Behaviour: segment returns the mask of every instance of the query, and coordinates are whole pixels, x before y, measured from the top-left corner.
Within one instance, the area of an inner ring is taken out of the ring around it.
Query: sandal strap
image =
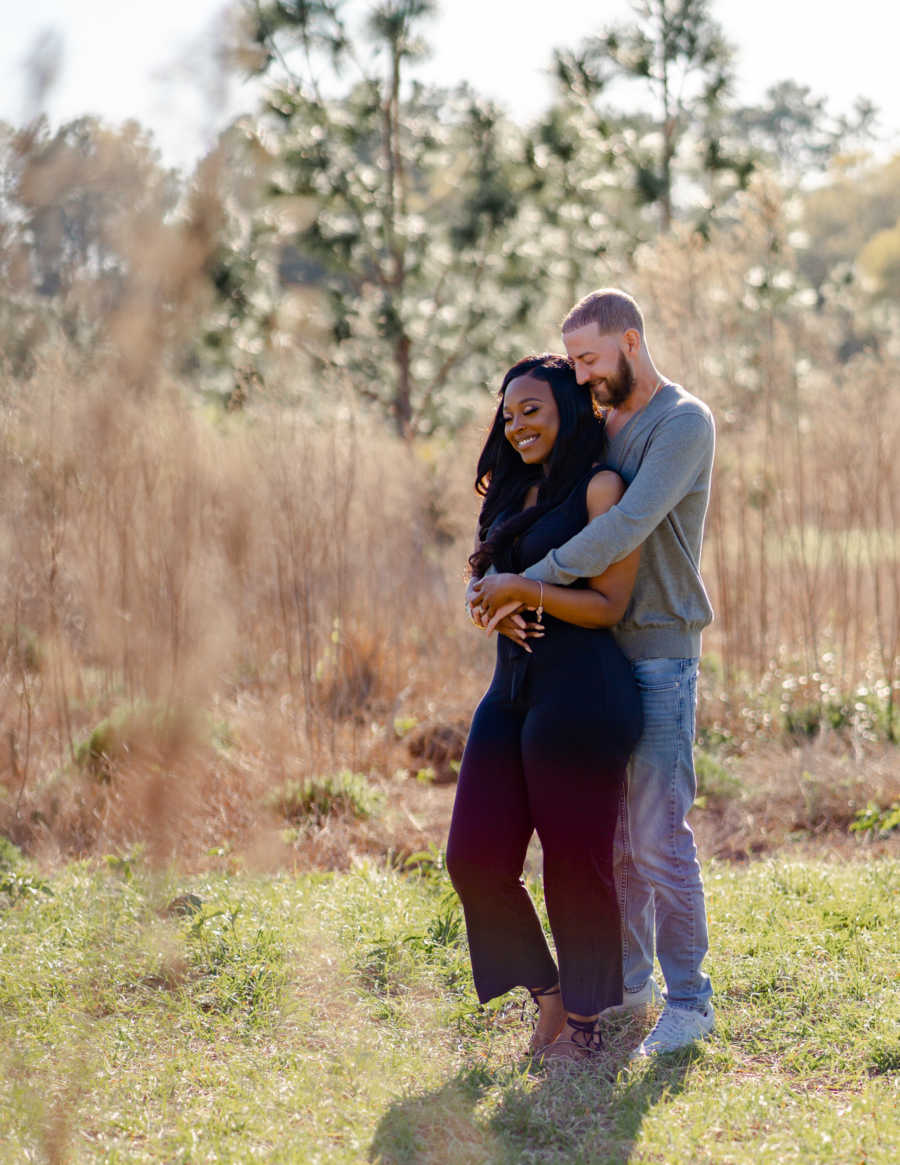
[[[560,986],[558,982],[544,988],[526,988],[534,1001],[541,997],[550,996],[560,994]]]
[[[566,1022],[575,1034],[572,1041],[577,1046],[593,1051],[599,1049],[603,1043],[596,1019],[590,1020],[579,1020],[568,1015]],[[579,1034],[586,1037],[583,1042],[575,1038]]]

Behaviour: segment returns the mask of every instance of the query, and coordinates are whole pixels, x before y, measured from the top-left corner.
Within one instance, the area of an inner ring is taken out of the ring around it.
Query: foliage
[[[888,245],[882,254],[881,243],[866,257],[865,268],[871,267],[871,277],[876,281],[872,291],[878,296],[881,264],[887,261],[889,274],[891,233],[896,228],[898,198],[900,194],[900,159],[895,158],[887,162],[871,162],[846,166],[834,165],[831,180],[804,194],[801,226],[805,236],[798,252],[799,269],[812,285],[846,304],[849,315],[859,314],[858,299],[841,292],[841,280],[852,289],[855,285],[854,264],[863,255],[869,242],[884,232],[888,232],[884,239]],[[858,320],[855,329],[863,331]],[[889,281],[883,290],[889,291]]]
[[[156,272],[147,254],[165,230],[164,221],[176,204],[180,188],[175,173],[163,169],[149,134],[132,120],[115,130],[86,115],[66,123],[53,132],[45,118],[17,131],[0,125],[0,273],[4,290],[0,299],[0,319],[13,342],[4,355],[15,375],[28,375],[34,368],[35,354],[42,341],[60,331],[81,353],[113,336],[132,303],[151,292]]]
[[[372,816],[380,808],[383,798],[371,785],[365,775],[344,770],[336,774],[320,778],[309,778],[302,781],[290,781],[269,794],[267,802],[274,811],[293,824],[309,823],[320,827],[330,816],[347,815],[358,820],[364,820]]]
[[[867,241],[859,255],[860,267],[873,283],[873,290],[879,297],[896,301],[900,295],[900,219],[893,227],[880,231]]]
[[[189,735],[194,727],[188,723],[189,717],[175,708],[140,701],[121,705],[95,725],[91,731],[74,746],[74,759],[77,766],[97,781],[107,783],[112,779],[118,763],[130,755],[138,756],[142,750],[159,748],[164,752]]]
[[[519,222],[532,226],[521,244],[536,273],[542,273],[555,314],[560,318],[590,285],[616,285],[627,280],[626,267],[637,246],[653,233],[641,213],[641,200],[635,193],[625,144],[629,139],[628,119],[605,107],[598,107],[597,98],[601,90],[587,68],[571,53],[557,52],[553,61],[557,94],[550,108],[527,130],[523,168],[526,181],[519,210]]]
[[[874,802],[869,802],[865,808],[857,812],[856,816],[850,827],[851,831],[869,839],[880,838],[885,838],[894,831],[900,829],[900,803],[896,802],[890,806],[883,809]]]
[[[588,38],[573,62],[580,72],[590,77],[598,94],[616,80],[636,83],[644,100],[650,104],[649,112],[640,111],[632,117],[632,142],[625,141],[634,167],[636,187],[643,201],[659,208],[662,231],[670,230],[675,216],[675,190],[679,170],[706,184],[705,198],[708,208],[721,198],[715,186],[727,172],[733,186],[743,187],[753,168],[752,161],[724,131],[723,116],[726,96],[733,81],[733,50],[711,13],[710,0],[683,0],[675,5],[666,0],[635,0],[633,22],[607,28],[602,34]]]
[[[25,862],[21,851],[5,837],[0,834],[0,894],[6,895],[6,903],[15,903],[40,894],[52,896],[53,892],[48,882],[33,872]],[[1,906],[4,899],[0,899]]]
[[[517,215],[518,194],[513,162],[514,136],[493,108],[462,88],[451,93],[407,83],[406,68],[422,51],[420,28],[433,6],[406,0],[367,5],[364,38],[351,38],[339,4],[259,6],[251,34],[264,53],[261,68],[267,83],[266,109],[256,136],[270,151],[269,205],[282,224],[272,241],[291,264],[294,281],[315,285],[326,298],[331,318],[331,351],[321,348],[320,361],[350,371],[357,392],[387,410],[399,433],[426,432],[459,419],[467,404],[459,381],[477,382],[522,345],[503,331],[526,322],[540,293],[507,230]],[[356,74],[334,95],[325,96],[317,70],[326,67]],[[309,209],[304,227],[291,229],[290,212],[299,203]]]
[[[729,767],[710,752],[699,746],[694,747],[694,764],[697,781],[697,795],[696,802],[699,807],[705,808],[713,804],[724,802],[741,795],[742,785],[740,779],[731,771]]]
[[[799,185],[813,174],[822,174],[836,158],[870,139],[876,110],[868,101],[860,99],[850,114],[834,115],[828,108],[827,98],[813,95],[809,87],[788,78],[770,86],[759,106],[739,107],[733,115],[736,132],[746,139],[763,160],[776,167],[781,178],[791,185]]]

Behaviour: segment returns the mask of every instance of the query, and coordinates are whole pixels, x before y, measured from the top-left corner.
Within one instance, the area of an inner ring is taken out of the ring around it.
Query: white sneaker
[[[612,1016],[640,1010],[662,1002],[662,995],[652,975],[642,987],[634,991],[624,990],[622,1003],[604,1009],[600,1014],[604,1016]]]
[[[705,1011],[667,1005],[652,1030],[632,1054],[632,1059],[679,1050],[709,1036],[714,1029],[714,1016],[712,1006],[707,1004]]]

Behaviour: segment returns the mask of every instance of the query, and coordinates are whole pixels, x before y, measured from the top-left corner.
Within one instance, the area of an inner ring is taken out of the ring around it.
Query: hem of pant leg
[[[517,980],[510,982],[507,981],[507,985],[488,989],[482,991],[475,985],[476,994],[480,1004],[483,1005],[508,993],[518,988],[528,991],[531,989],[527,983]],[[554,970],[552,979],[548,981],[548,985],[551,986],[559,982],[558,972]]]
[[[666,999],[666,1006],[675,1009],[689,1011],[695,1011],[701,1014],[705,1014],[709,1007],[710,1003],[710,997],[703,1002]]]

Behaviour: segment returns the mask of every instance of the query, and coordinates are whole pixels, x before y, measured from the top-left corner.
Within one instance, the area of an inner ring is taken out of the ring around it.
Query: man
[[[607,466],[619,472],[628,487],[620,502],[524,573],[531,578],[566,585],[581,577],[594,577],[641,545],[641,560],[630,606],[613,632],[631,664],[642,694],[645,729],[630,766],[621,822],[617,873],[623,908],[623,1010],[642,1008],[660,998],[652,975],[654,942],[666,983],[666,1003],[658,1021],[634,1055],[641,1056],[676,1050],[710,1034],[714,1025],[709,977],[701,970],[708,942],[703,885],[692,832],[685,819],[697,792],[692,753],[701,632],[713,615],[699,571],[703,527],[708,503],[715,434],[711,412],[703,403],[659,374],[647,348],[641,311],[630,296],[613,288],[592,292],[572,308],[563,324],[563,339],[578,379],[606,409]],[[485,627],[503,610],[502,597],[484,580],[470,584],[468,595],[476,622]],[[524,633],[516,616],[507,615],[499,629],[521,640]]]

